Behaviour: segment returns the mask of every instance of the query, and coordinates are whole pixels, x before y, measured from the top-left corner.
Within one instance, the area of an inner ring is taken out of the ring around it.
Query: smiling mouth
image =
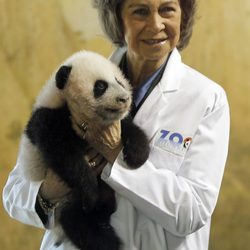
[[[166,42],[167,40],[167,38],[164,38],[160,39],[148,39],[142,40],[143,42],[149,45],[153,45],[162,44]]]

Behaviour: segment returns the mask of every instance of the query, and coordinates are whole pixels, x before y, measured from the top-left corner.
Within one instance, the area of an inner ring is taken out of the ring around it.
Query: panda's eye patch
[[[101,80],[97,80],[95,83],[94,88],[94,97],[97,98],[103,95],[108,87],[108,83],[105,81]]]

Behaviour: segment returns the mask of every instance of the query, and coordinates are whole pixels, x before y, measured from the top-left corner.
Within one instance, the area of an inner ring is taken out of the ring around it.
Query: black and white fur
[[[122,119],[121,123],[124,160],[130,168],[136,168],[142,165],[147,159],[149,152],[148,140],[142,130],[132,123],[128,115],[132,99],[130,86],[122,74],[119,68],[103,57],[95,53],[87,51],[82,51],[73,55],[63,63],[47,83],[38,97],[34,106],[33,111],[22,138],[19,156],[22,162],[24,174],[27,178],[34,181],[43,180],[47,169],[51,168],[71,187],[72,191],[60,209],[60,213],[57,224],[62,227],[63,232],[72,243],[80,249],[89,250],[118,250],[121,244],[119,239],[110,224],[110,216],[115,210],[115,200],[113,191],[99,178],[95,176],[83,157],[90,144],[88,137],[84,138],[80,137],[72,124],[72,117],[80,124],[87,116],[89,125],[107,125]]]

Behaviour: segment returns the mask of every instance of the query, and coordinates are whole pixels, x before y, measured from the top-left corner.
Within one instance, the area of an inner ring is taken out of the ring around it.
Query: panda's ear
[[[65,86],[68,80],[70,73],[72,69],[72,66],[67,66],[63,65],[65,66],[61,66],[57,72],[55,78],[56,82],[56,86],[60,89],[63,89]]]

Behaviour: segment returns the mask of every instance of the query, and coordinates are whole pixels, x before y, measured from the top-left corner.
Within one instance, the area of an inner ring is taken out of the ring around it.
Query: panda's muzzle
[[[128,106],[130,102],[130,100],[129,96],[119,96],[115,99],[117,104],[112,107],[107,107],[104,109],[108,112],[112,113],[116,113],[123,112]]]
[[[128,105],[125,104],[127,103],[129,99],[127,100],[123,99],[116,102],[119,104],[111,107],[108,107],[104,108],[107,112],[115,114],[116,113],[121,113],[125,111],[123,110],[126,110],[128,106]]]
[[[117,97],[116,99],[117,103],[127,103],[129,101],[129,97]]]
[[[108,103],[105,104],[107,105],[100,105],[98,109],[97,110],[97,114],[105,121],[113,121],[125,116],[129,110],[130,109],[131,101],[131,97],[125,93],[121,93],[119,96],[119,94],[115,96],[110,96],[108,99],[107,97]]]
[[[131,101],[130,97],[128,96],[118,96],[120,97],[116,97],[114,104],[109,106],[104,107],[104,109],[102,109],[106,112],[107,116],[108,114],[112,116],[115,115],[115,116],[119,116],[126,112],[129,108]]]

